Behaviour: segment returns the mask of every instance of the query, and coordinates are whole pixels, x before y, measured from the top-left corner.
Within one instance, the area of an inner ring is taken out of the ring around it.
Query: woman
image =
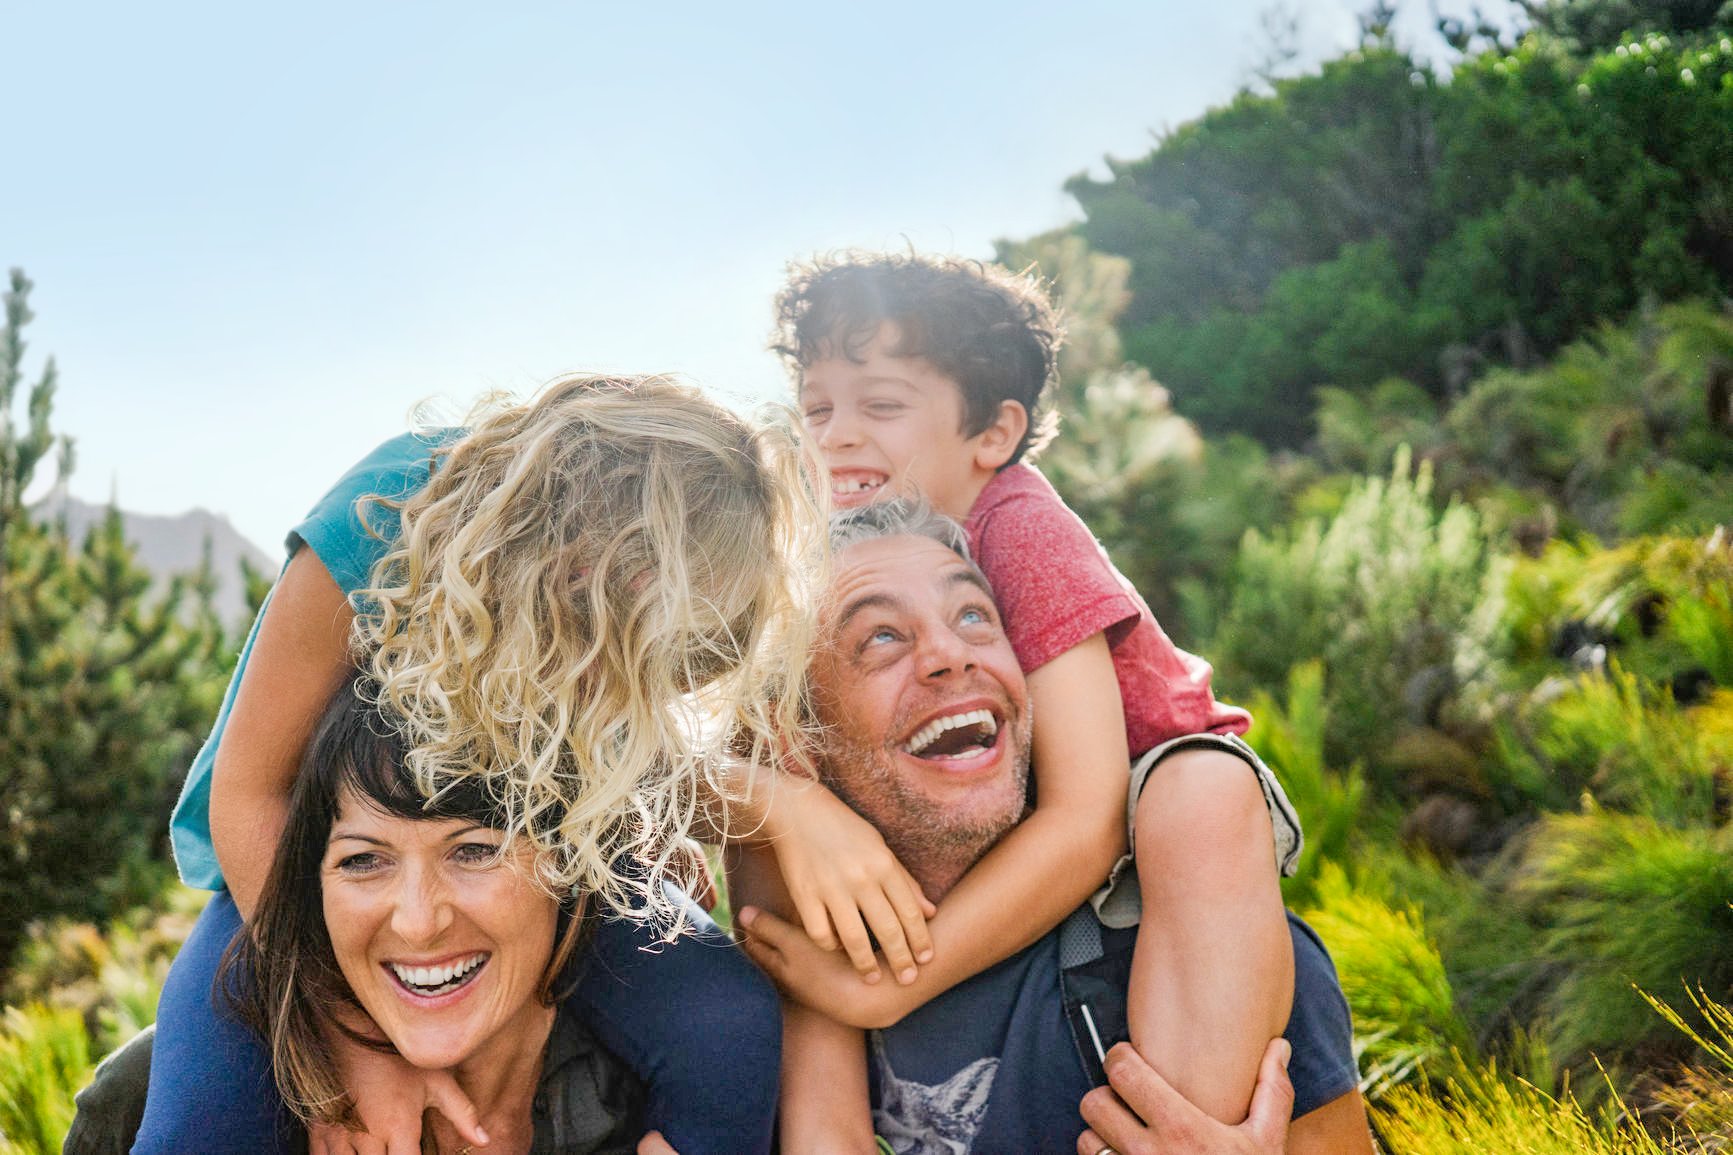
[[[338,1035],[399,1056],[418,1069],[449,1072],[486,1122],[489,1153],[633,1151],[641,1135],[641,1087],[620,1063],[599,1046],[574,1009],[555,1002],[578,953],[585,923],[581,899],[556,900],[537,879],[538,854],[523,840],[507,843],[510,815],[477,778],[465,779],[429,803],[403,768],[407,748],[397,724],[371,701],[377,691],[364,683],[340,688],[321,719],[296,784],[287,824],[250,927],[225,963],[224,987],[235,992],[238,1011],[269,1043],[275,1077],[285,1102],[304,1123],[354,1123],[345,1088],[337,1079],[330,1039]],[[436,1115],[423,1137],[423,1150],[458,1151],[465,1145],[450,1124]]]
[[[600,914],[588,976],[573,996],[585,1020],[648,1084],[647,1118],[683,1152],[767,1150],[779,1059],[775,993],[739,954],[689,937],[656,952],[640,950],[689,917],[663,884],[691,860],[683,852],[726,750],[747,747],[760,765],[774,734],[789,734],[808,630],[804,535],[812,528],[794,452],[687,387],[659,378],[569,378],[528,404],[484,409],[464,429],[396,437],[362,460],[288,536],[289,559],[249,638],[212,734],[191,769],[172,825],[178,865],[186,882],[219,890],[172,969],[162,997],[149,1100],[135,1152],[268,1151],[278,1144],[271,1110],[210,1110],[210,1104],[266,1102],[271,1070],[252,1035],[217,1012],[210,995],[216,963],[260,894],[314,722],[360,651],[407,736],[406,764],[424,795],[478,781],[501,805],[507,839],[528,843],[549,886],[592,897]],[[316,1132],[315,1150],[383,1151],[414,1139],[426,1106],[438,1107],[475,1143],[482,1133],[453,1082],[340,1038],[331,1057],[368,1133]]]

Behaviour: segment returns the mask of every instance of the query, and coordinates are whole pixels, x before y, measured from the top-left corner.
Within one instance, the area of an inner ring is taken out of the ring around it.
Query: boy
[[[872,990],[873,1014],[836,1018],[890,1020],[1026,945],[1058,923],[1112,871],[1115,884],[1096,897],[1104,922],[1125,927],[1141,920],[1129,1017],[1133,1044],[1187,1099],[1230,1124],[1244,1117],[1264,1046],[1288,1021],[1293,961],[1272,856],[1290,873],[1298,853],[1299,828],[1273,780],[1239,739],[1250,717],[1212,699],[1207,663],[1175,649],[1087,530],[1027,460],[1051,438],[1056,421],[1042,409],[1062,331],[1040,284],[979,263],[912,255],[851,255],[797,268],[778,300],[777,348],[794,371],[802,422],[828,473],[834,503],[843,508],[916,493],[966,525],[976,560],[992,586],[1034,703],[1035,810],[957,885],[931,922],[932,960],[911,984]],[[801,1152],[858,1140],[858,1111],[839,1116],[834,1082],[845,1044],[833,1025],[795,1007],[786,1034],[784,1145]],[[1135,874],[1125,867],[1126,766],[1134,752],[1133,829],[1138,848]]]

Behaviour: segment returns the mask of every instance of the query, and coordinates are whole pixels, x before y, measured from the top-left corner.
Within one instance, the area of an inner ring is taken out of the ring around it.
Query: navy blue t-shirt
[[[1019,954],[961,984],[885,1030],[870,1034],[874,1126],[899,1155],[981,1155],[1072,1150],[1084,1125],[1077,1105],[1091,1087],[1064,1011],[1060,974],[1060,934],[1056,930]],[[1294,1007],[1285,1035],[1294,1048],[1288,1072],[1295,1088],[1296,1118],[1353,1090],[1358,1083],[1348,1009],[1329,956],[1312,930],[1290,913],[1296,980]]]

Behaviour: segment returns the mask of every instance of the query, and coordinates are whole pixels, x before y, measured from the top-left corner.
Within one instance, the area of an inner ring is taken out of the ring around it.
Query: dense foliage
[[[1253,742],[1277,769],[1307,825],[1307,850],[1285,893],[1332,948],[1354,1011],[1366,1090],[1392,1155],[1465,1152],[1665,1152],[1726,1150],[1733,1138],[1733,483],[1733,5],[1710,0],[1533,0],[1517,40],[1504,21],[1442,22],[1457,59],[1427,65],[1391,41],[1388,5],[1367,14],[1365,44],[1308,75],[1278,80],[1164,136],[1149,154],[1068,184],[1084,213],[1076,227],[1000,246],[1000,259],[1047,274],[1070,317],[1058,406],[1065,429],[1040,462],[1178,638],[1217,663],[1217,691],[1254,709]],[[9,905],[0,945],[13,959],[0,1038],[0,1149],[51,1150],[88,1063],[145,1022],[193,900],[160,889],[163,823],[178,771],[215,706],[226,644],[187,585],[152,603],[113,521],[82,543],[25,516],[18,495],[51,453],[52,364],[18,407],[28,284],[15,275],[0,362],[0,782],[0,889]]]
[[[1064,368],[1064,432],[1041,463],[1176,635],[1216,663],[1218,690],[1254,708],[1252,739],[1278,769],[1308,824],[1308,850],[1286,896],[1325,933],[1348,990],[1381,1135],[1392,1152],[1721,1150],[1733,1137],[1733,1074],[1724,1033],[1733,981],[1733,303],[1733,7],[1610,0],[1528,5],[1532,31],[1513,43],[1500,25],[1444,28],[1463,55],[1447,69],[1423,65],[1388,40],[1388,8],[1372,14],[1362,49],[1204,115],[1101,179],[1071,181],[1085,218],[1073,228],[1000,247],[1000,258],[1050,276],[1080,338]]]
[[[62,471],[70,465],[70,446],[49,428],[55,375],[51,361],[23,398],[24,328],[29,319],[27,279],[14,271],[0,334],[0,642],[0,880],[8,917],[0,921],[0,959],[9,959],[30,921],[57,914],[104,919],[159,890],[166,878],[166,817],[189,758],[208,725],[221,691],[224,636],[205,600],[187,613],[183,604],[199,598],[198,583],[179,578],[163,597],[149,598],[150,576],[135,563],[115,512],[82,542],[72,541],[62,527],[33,519],[22,498],[40,464],[59,446]],[[25,402],[23,420],[14,419],[15,399]]]

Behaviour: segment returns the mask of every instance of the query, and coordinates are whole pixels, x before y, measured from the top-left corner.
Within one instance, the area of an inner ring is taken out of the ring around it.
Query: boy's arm
[[[1126,847],[1125,815],[1130,766],[1118,686],[1104,634],[1097,633],[1028,676],[1035,713],[1034,760],[1039,805],[1011,831],[947,895],[929,925],[935,955],[910,984],[866,986],[834,956],[784,934],[774,920],[762,915],[744,920],[754,957],[790,995],[839,1021],[863,1028],[886,1027],[952,986],[1021,950],[1056,926],[1100,886]]]

